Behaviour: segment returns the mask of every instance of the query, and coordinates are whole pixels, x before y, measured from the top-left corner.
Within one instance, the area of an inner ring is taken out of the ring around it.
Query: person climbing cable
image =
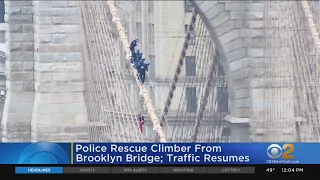
[[[138,42],[139,42],[139,39],[137,38],[133,40],[130,44],[130,50],[132,55],[131,60],[131,64],[133,67],[135,63],[134,63],[136,59],[136,55],[137,57],[135,50],[136,47]]]
[[[150,63],[145,63],[145,58],[140,59],[142,60],[144,68],[145,68],[145,71],[148,71],[148,65],[149,67]]]
[[[137,66],[135,65],[142,59],[143,53],[142,54],[138,48],[136,52],[132,54],[132,59],[131,63],[133,63],[133,66]]]
[[[139,75],[139,79],[142,85],[143,83],[144,85],[145,79],[145,72],[148,71],[148,67],[150,64],[151,63],[147,63],[143,62],[145,61],[144,57],[143,59],[138,62],[137,61],[136,68],[139,74],[137,75]]]
[[[142,58],[143,54],[144,53],[140,52],[139,48],[135,54],[136,56],[136,61],[134,62],[139,62]]]
[[[143,130],[144,121],[144,117],[140,112],[138,116],[139,122],[140,133],[142,134]]]
[[[135,47],[136,47],[138,42],[140,41],[138,40],[140,39],[136,38],[130,43],[130,49],[133,55],[135,52]]]

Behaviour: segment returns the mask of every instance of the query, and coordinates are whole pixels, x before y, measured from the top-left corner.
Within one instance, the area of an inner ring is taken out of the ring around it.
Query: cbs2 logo
[[[294,155],[292,154],[294,151],[294,145],[292,144],[284,144],[282,147],[277,144],[271,144],[267,149],[267,153],[270,158],[275,159],[279,159],[277,158],[282,157],[282,159],[294,159]]]

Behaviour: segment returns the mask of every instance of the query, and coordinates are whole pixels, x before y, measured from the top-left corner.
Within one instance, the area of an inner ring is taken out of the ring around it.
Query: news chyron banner
[[[129,164],[191,164],[208,165],[213,164],[320,164],[320,144],[316,143],[258,143],[165,143],[63,143],[37,142],[35,143],[0,143],[0,164]]]

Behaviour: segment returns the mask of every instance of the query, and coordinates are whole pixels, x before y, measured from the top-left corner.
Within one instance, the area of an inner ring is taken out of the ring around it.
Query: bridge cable
[[[167,113],[171,104],[171,99],[173,98],[174,92],[176,88],[176,84],[178,80],[181,70],[182,65],[183,65],[186,53],[185,51],[187,50],[189,41],[191,36],[190,34],[194,27],[193,27],[196,20],[196,16],[197,14],[195,10],[194,9],[191,18],[191,20],[188,26],[187,32],[185,36],[185,40],[178,63],[173,80],[170,87],[169,93],[167,99],[165,103],[165,108],[164,106],[163,112],[161,116],[160,122],[160,126],[163,127],[163,123],[165,122],[165,116]],[[159,139],[159,137],[156,138]]]
[[[119,69],[117,62],[110,63],[116,59],[119,53],[115,47],[116,40],[111,32],[112,30],[108,23],[108,19],[112,20],[105,15],[106,9],[101,5],[102,1],[91,2],[80,2],[80,6],[84,21],[83,25],[85,30],[85,37],[89,38],[87,42],[91,45],[87,49],[91,57],[90,59],[86,58],[85,61],[95,68],[89,73],[91,77],[95,77],[94,82],[98,83],[93,86],[99,88],[95,90],[96,101],[99,102],[99,106],[93,105],[100,109],[100,111],[97,115],[101,121],[98,121],[95,126],[101,127],[106,126],[110,128],[107,130],[102,130],[100,133],[108,133],[107,137],[112,141],[133,141],[138,136],[137,124],[134,113],[131,107],[128,107],[128,98],[123,94],[127,94],[123,75]],[[105,110],[107,106],[116,110]],[[130,121],[136,125],[132,126],[128,122]],[[98,131],[95,137],[101,136]],[[107,100],[105,103],[101,104],[103,100]],[[91,121],[97,122],[92,118],[91,116]],[[128,110],[131,111],[130,113],[124,112]],[[126,134],[122,135],[121,136],[121,132]],[[120,92],[116,90],[120,88]],[[118,95],[118,98],[113,98]],[[113,121],[112,123],[106,121]],[[109,48],[115,48],[112,50]],[[114,40],[114,42],[110,41]]]
[[[138,74],[137,70],[133,68],[132,69],[132,73],[134,77],[135,78],[140,90],[142,93],[143,99],[147,109],[148,109],[148,113],[157,133],[158,133],[160,141],[161,142],[166,142],[166,139],[161,127],[158,121],[158,119],[155,113],[155,110],[151,102],[147,91],[144,87],[140,82],[137,76]],[[124,30],[120,21],[121,21],[119,17],[118,16],[117,11],[114,4],[116,2],[112,1],[107,1],[107,3],[113,17],[113,20],[116,25],[120,38],[126,53],[126,58],[129,62],[131,55],[132,57],[131,52],[129,46],[130,46]]]

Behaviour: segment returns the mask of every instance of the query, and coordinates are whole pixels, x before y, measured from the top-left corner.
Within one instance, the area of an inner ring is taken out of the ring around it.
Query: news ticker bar
[[[255,167],[15,167],[15,174],[80,174],[122,174],[140,174],[144,173],[151,174],[157,174],[161,173],[168,174],[177,173],[179,174],[184,173],[205,174],[209,173],[210,174],[230,174],[234,173],[241,174],[255,174]]]
[[[234,166],[226,167],[228,166],[214,167],[164,167],[153,167],[132,166],[128,167],[124,166],[114,167],[47,167],[43,166],[33,167],[15,167],[15,174],[280,174],[313,174],[320,170],[318,165],[312,166],[280,166],[272,165],[268,166],[244,167],[239,166],[239,167]]]

